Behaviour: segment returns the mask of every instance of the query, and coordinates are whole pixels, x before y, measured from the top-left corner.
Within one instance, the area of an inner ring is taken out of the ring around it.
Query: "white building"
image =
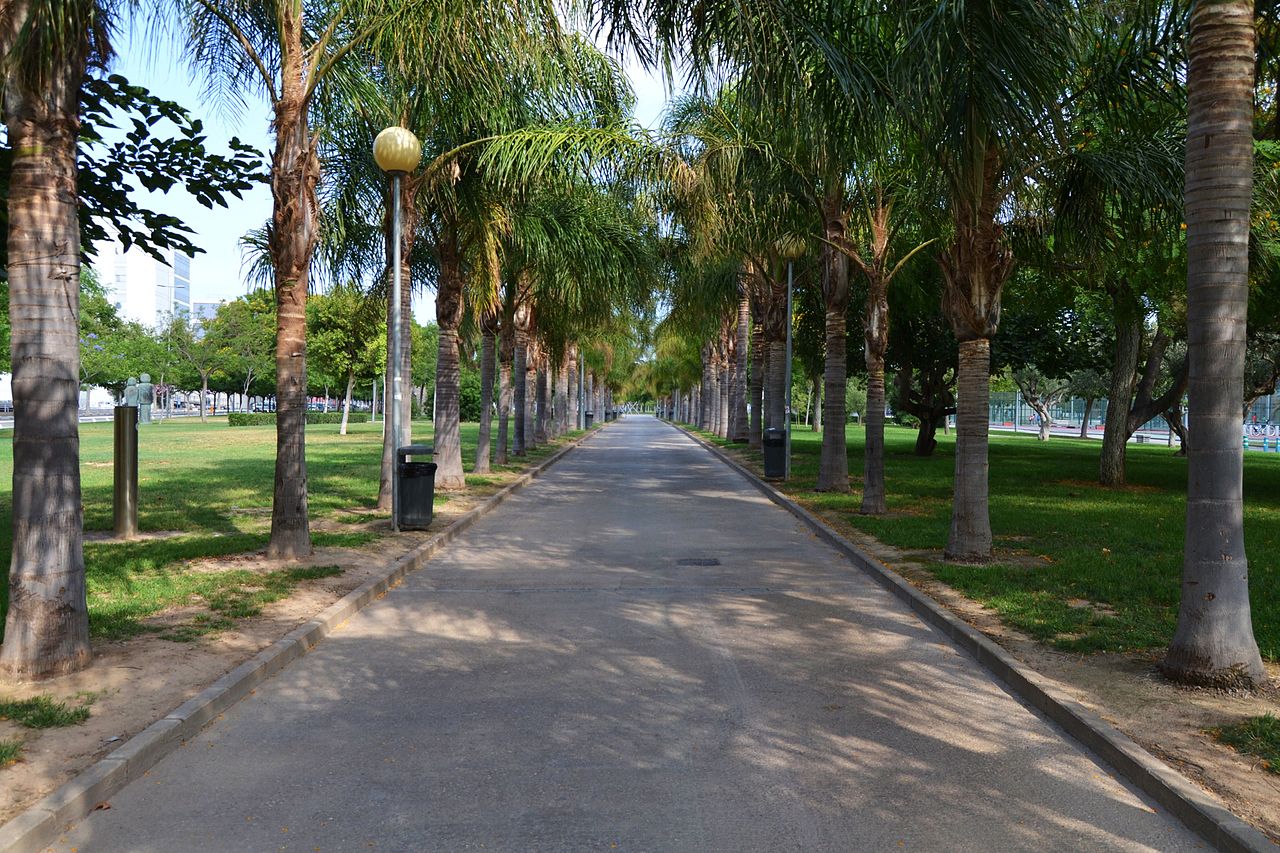
[[[94,265],[107,291],[109,300],[113,302],[123,318],[154,328],[165,324],[171,316],[191,313],[191,257],[174,250],[160,250],[166,262],[160,262],[135,245],[126,249],[117,239],[98,244]]]

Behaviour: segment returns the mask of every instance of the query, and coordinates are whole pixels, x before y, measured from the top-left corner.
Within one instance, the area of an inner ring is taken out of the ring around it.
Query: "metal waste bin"
[[[763,431],[763,454],[764,476],[768,478],[782,478],[786,476],[786,430],[779,428],[768,428]]]
[[[400,530],[423,530],[428,528],[433,518],[434,485],[437,463],[412,461],[414,457],[430,456],[434,453],[431,445],[413,445],[399,447],[397,455],[396,473],[398,488],[398,502],[397,523]]]
[[[589,410],[584,413],[584,427],[589,428],[593,425],[593,412]]]

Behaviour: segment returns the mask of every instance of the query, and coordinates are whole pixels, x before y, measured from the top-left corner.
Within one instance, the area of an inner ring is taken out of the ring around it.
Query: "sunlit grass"
[[[906,551],[938,578],[997,611],[1006,622],[1055,647],[1080,652],[1159,649],[1170,642],[1176,622],[1185,522],[1186,461],[1164,446],[1129,446],[1126,487],[1108,489],[1096,484],[1100,442],[1055,438],[1044,444],[1027,435],[992,434],[990,450],[990,512],[997,561],[983,566],[955,565],[941,560],[949,531],[954,463],[954,436],[938,435],[939,447],[932,458],[915,457],[913,430],[890,427],[886,435],[886,473],[889,515],[879,518],[859,515],[864,433],[860,426],[848,428],[852,495],[814,492],[822,437],[801,426],[793,434],[793,477],[783,490],[836,520]],[[1280,660],[1280,455],[1248,453],[1245,464],[1245,525],[1255,632],[1264,657]],[[759,454],[745,454],[758,467]]]
[[[223,628],[287,594],[293,586],[311,579],[295,570],[270,573],[186,571],[189,561],[265,549],[269,535],[276,440],[275,426],[229,428],[222,418],[205,424],[184,419],[142,427],[139,446],[139,525],[142,532],[181,532],[180,536],[124,542],[94,541],[92,532],[109,532],[112,527],[112,424],[81,424],[80,435],[82,489],[86,532],[85,561],[92,635],[110,640],[149,631],[145,619],[173,608],[197,605],[204,611],[181,625],[163,629],[171,639],[188,639]],[[308,500],[312,520],[330,519],[351,524],[385,520],[389,515],[376,510],[381,458],[382,424],[351,424],[348,436],[340,436],[337,425],[312,425],[307,428]],[[0,553],[7,565],[11,544],[12,433],[0,432]],[[375,539],[375,533],[356,531],[346,533],[312,532],[314,545],[355,547]],[[478,424],[461,425],[464,461],[469,469],[474,460]],[[497,477],[470,477],[468,486],[483,495],[499,487]],[[516,464],[501,467],[512,472],[555,451],[541,447]],[[413,423],[416,441],[431,441],[431,422]],[[0,627],[7,600],[7,585],[0,583]],[[445,505],[450,497],[438,494],[435,506]]]
[[[23,747],[22,741],[15,739],[0,739],[0,768],[6,767],[16,762],[20,759]]]
[[[21,700],[0,700],[0,720],[10,720],[28,728],[41,729],[65,727],[81,723],[88,719],[90,713],[88,701],[72,706],[48,696],[38,696]]]
[[[1261,759],[1260,765],[1271,773],[1280,774],[1280,719],[1270,714],[1248,718],[1238,723],[1213,730],[1213,735],[1220,741],[1233,747],[1239,752],[1251,755]]]

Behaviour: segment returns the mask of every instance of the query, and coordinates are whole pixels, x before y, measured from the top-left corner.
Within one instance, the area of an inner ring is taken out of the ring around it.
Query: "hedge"
[[[228,415],[228,422],[230,426],[261,426],[276,425],[276,414],[272,412],[262,413],[255,413],[233,412]],[[342,416],[341,411],[329,413],[308,411],[306,417],[306,424],[341,424]],[[352,412],[349,419],[349,423],[364,423],[369,422],[370,414],[361,412]]]

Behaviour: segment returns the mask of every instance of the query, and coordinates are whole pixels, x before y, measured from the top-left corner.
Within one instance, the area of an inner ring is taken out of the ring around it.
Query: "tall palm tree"
[[[211,90],[220,93],[255,90],[265,95],[271,108],[274,140],[271,168],[273,211],[268,236],[277,305],[276,353],[277,441],[271,532],[266,554],[273,559],[301,558],[311,553],[305,448],[306,348],[306,300],[311,281],[311,264],[321,234],[317,186],[320,180],[319,131],[311,125],[310,113],[322,90],[349,75],[352,56],[395,24],[411,19],[424,26],[440,15],[439,2],[348,0],[340,4],[286,0],[263,3],[246,0],[185,0],[189,62],[206,75]]]
[[[1166,675],[1178,681],[1216,686],[1252,686],[1267,679],[1252,630],[1243,524],[1241,420],[1248,292],[1250,206],[1253,174],[1254,20],[1251,0],[1199,0],[1192,10],[1187,81],[1189,97],[1185,195],[1188,252],[1189,414],[1191,437],[1188,467],[1188,499],[1182,594],[1176,635],[1160,667]]]
[[[120,3],[89,0],[54,0],[38,3],[21,0],[0,6],[0,64],[4,72],[4,119],[13,156],[9,181],[7,250],[13,398],[16,412],[13,441],[13,542],[9,581],[9,604],[0,656],[0,673],[17,678],[39,678],[78,670],[91,662],[84,569],[78,439],[80,234],[76,186],[80,93],[91,62],[105,63],[112,55],[110,35]]]

